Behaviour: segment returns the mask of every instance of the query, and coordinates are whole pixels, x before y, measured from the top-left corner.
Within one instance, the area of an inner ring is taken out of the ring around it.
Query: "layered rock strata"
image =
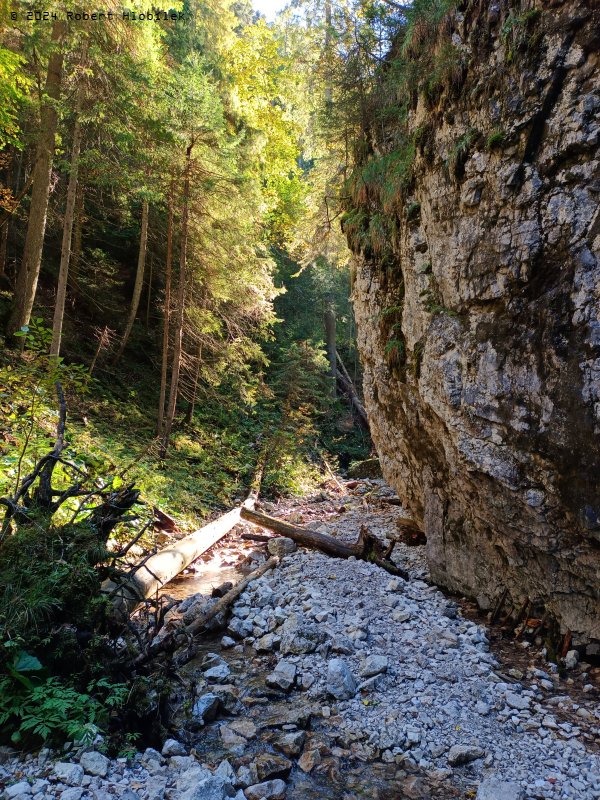
[[[504,592],[507,607],[521,608],[529,600],[529,615],[548,613],[577,644],[600,639],[600,262],[600,15],[593,2],[512,2],[471,3],[452,15],[445,34],[461,55],[460,87],[452,86],[433,108],[422,95],[411,107],[408,126],[416,145],[413,181],[394,214],[394,232],[385,261],[373,254],[377,249],[353,242],[357,262],[354,295],[367,408],[384,475],[425,527],[430,566],[435,580],[453,590],[474,596],[483,608],[491,608]],[[362,209],[366,215],[391,215],[370,198]]]

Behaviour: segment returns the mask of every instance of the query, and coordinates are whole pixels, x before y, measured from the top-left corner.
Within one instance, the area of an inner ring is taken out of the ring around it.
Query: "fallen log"
[[[138,656],[132,663],[132,667],[137,667],[146,663],[156,656],[163,653],[172,652],[192,637],[196,635],[215,617],[227,610],[248,585],[276,566],[279,562],[279,557],[272,557],[263,564],[240,581],[204,614],[200,616],[188,625],[172,632],[154,643],[143,653]]]
[[[195,531],[182,539],[166,547],[137,564],[120,580],[108,580],[103,583],[102,592],[111,596],[110,616],[117,622],[125,622],[139,604],[156,593],[160,588],[171,580],[228,533],[240,520],[240,508],[235,508],[212,522]]]
[[[342,558],[354,557],[358,559],[375,563],[390,574],[398,576],[408,581],[409,576],[406,571],[398,567],[386,557],[383,546],[376,537],[369,533],[366,527],[362,527],[357,542],[350,544],[339,541],[333,537],[263,514],[252,509],[243,508],[241,512],[242,518],[256,525],[273,531],[292,540],[302,546],[318,550],[332,556]]]
[[[348,558],[352,556],[358,557],[363,545],[358,543],[350,545],[339,541],[330,536],[275,518],[252,509],[243,508],[241,512],[242,518],[259,526],[271,530],[304,546],[319,550],[333,556]]]
[[[263,564],[240,581],[229,591],[213,606],[204,614],[197,618],[184,629],[185,634],[191,636],[195,635],[205,627],[207,623],[226,610],[233,602],[245,589],[248,585],[279,564],[279,557],[273,556]]]
[[[145,558],[119,579],[105,581],[102,586],[102,592],[109,595],[111,599],[109,615],[112,621],[121,624],[125,623],[140,603],[152,596],[161,588],[231,531],[234,526],[239,523],[242,508],[253,508],[258,496],[264,464],[261,460],[253,478],[249,495],[241,506],[235,508],[199,529],[150,556]]]

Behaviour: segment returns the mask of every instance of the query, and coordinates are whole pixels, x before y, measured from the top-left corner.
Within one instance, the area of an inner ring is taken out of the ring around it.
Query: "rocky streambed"
[[[569,655],[569,672],[547,662],[530,642],[514,642],[512,660],[495,648],[494,633],[464,615],[461,604],[430,585],[421,547],[396,546],[396,558],[409,572],[411,579],[393,578],[373,564],[294,549],[293,543],[279,540],[268,545],[284,555],[278,567],[249,586],[234,605],[225,630],[216,635],[181,672],[187,684],[173,700],[176,707],[171,735],[160,751],[149,749],[132,759],[110,760],[92,748],[58,758],[45,751],[33,758],[8,760],[1,769],[7,798],[126,800],[217,800],[396,798],[474,798],[481,800],[600,799],[600,714],[597,670]],[[353,495],[338,499],[315,497],[311,503],[279,505],[277,513],[352,542],[363,524],[383,539],[404,511],[384,503],[391,491],[378,481],[359,483]],[[170,626],[184,615],[188,621],[206,607],[206,597],[193,594],[170,613]],[[264,557],[256,544],[249,558],[259,561]]]

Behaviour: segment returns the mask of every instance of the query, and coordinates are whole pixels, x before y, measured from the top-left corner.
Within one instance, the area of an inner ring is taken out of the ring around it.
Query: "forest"
[[[239,800],[374,797],[506,800],[599,798],[600,590],[597,577],[600,500],[598,493],[598,271],[599,19],[592,0],[507,0],[292,0],[266,16],[248,0],[182,0],[164,9],[139,4],[110,9],[4,0],[0,8],[0,789],[6,798]]]

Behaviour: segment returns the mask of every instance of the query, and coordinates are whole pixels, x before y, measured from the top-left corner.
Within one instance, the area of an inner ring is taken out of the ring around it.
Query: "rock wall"
[[[531,600],[530,615],[548,612],[578,644],[600,639],[600,262],[600,14],[595,2],[505,2],[471,2],[453,16],[446,32],[466,63],[459,84],[432,108],[422,96],[412,104],[408,126],[415,134],[427,129],[427,146],[417,147],[413,183],[394,216],[396,234],[389,243],[393,255],[383,263],[369,248],[353,246],[357,256],[354,298],[364,376],[365,399],[384,474],[426,529],[429,560],[434,579],[452,590],[475,597],[483,608],[490,608],[506,588],[508,609]],[[363,206],[367,214],[384,213],[370,201]]]

